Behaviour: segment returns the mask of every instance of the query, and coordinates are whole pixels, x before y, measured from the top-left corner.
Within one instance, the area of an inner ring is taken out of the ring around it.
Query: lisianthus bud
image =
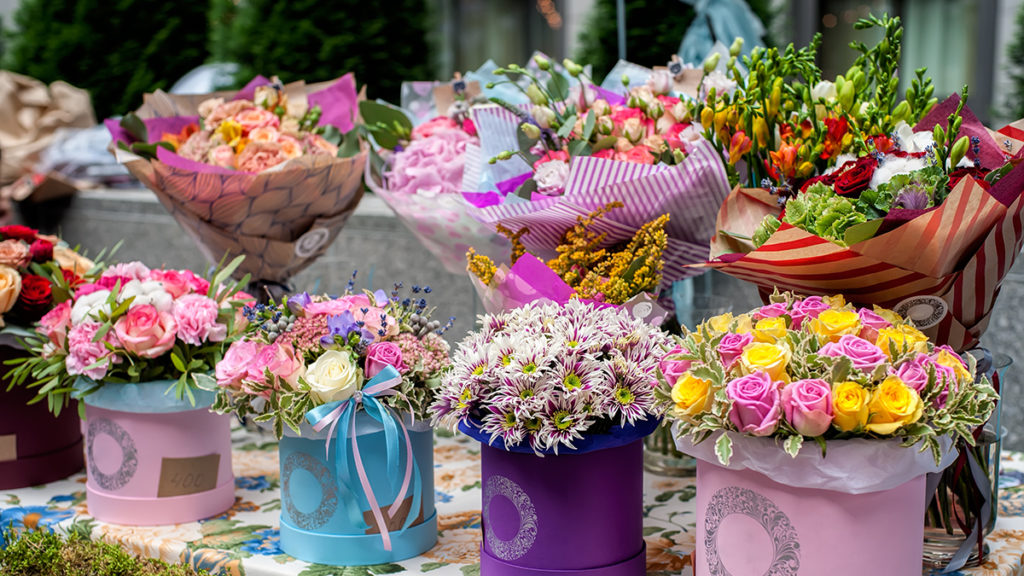
[[[563,60],[563,65],[568,73],[573,77],[577,77],[584,71],[582,66],[567,58]]]
[[[531,115],[537,123],[540,128],[545,129],[551,128],[552,123],[556,121],[557,117],[553,110],[545,106],[536,105],[531,110]]]
[[[707,74],[716,69],[720,61],[721,56],[718,52],[712,54],[704,61],[703,68],[704,73]]]
[[[690,111],[689,107],[680,100],[673,105],[670,111],[673,117],[679,122],[689,122],[691,119]]]
[[[597,99],[592,102],[591,108],[594,112],[597,117],[607,116],[612,113],[611,107],[608,102],[604,99]]]
[[[541,133],[540,129],[537,125],[530,123],[523,123],[520,127],[525,136],[531,140],[535,140],[539,138]]]
[[[737,57],[741,53],[744,42],[743,37],[736,37],[730,47],[729,52],[732,57]]]
[[[526,93],[533,104],[540,105],[547,104],[548,100],[547,97],[537,84],[532,83],[526,88]]]
[[[534,61],[541,70],[546,71],[550,70],[551,66],[550,61],[546,58],[539,54],[534,57]]]

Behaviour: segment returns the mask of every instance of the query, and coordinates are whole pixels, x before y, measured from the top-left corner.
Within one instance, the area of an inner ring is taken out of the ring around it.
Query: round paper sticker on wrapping
[[[902,301],[894,307],[894,311],[913,322],[918,329],[927,329],[938,324],[948,313],[948,305],[943,299],[936,296],[926,295],[920,295],[908,298]]]
[[[313,228],[302,235],[295,244],[295,255],[300,258],[309,258],[318,252],[327,242],[330,236],[330,232],[324,228]]]

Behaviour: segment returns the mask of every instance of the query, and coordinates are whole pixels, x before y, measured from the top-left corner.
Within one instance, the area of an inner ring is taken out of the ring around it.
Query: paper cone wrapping
[[[218,262],[227,253],[231,257],[245,255],[246,259],[235,273],[238,278],[249,272],[255,280],[284,282],[308,266],[326,251],[358,204],[363,194],[362,177],[366,159],[365,150],[350,158],[305,155],[261,173],[240,172],[190,161],[161,148],[155,161],[120,150],[114,152],[119,160],[142,182],[153,191],[179,224],[195,241],[209,261]],[[330,123],[343,132],[350,130],[355,119],[357,98],[354,77],[349,74],[335,81],[316,84],[292,83],[285,87],[288,98],[322,106],[321,124]],[[164,132],[176,131],[196,118],[199,103],[209,98],[226,94],[176,95],[158,92],[146,95],[143,106],[137,112],[148,124],[151,142],[158,140]],[[259,77],[235,97],[248,97],[260,82]],[[116,139],[124,139],[124,133],[116,123],[107,122]]]
[[[845,247],[784,223],[760,248],[724,232],[750,237],[765,215],[781,213],[775,198],[763,189],[734,189],[721,205],[717,220],[717,233],[711,243],[711,259],[704,265],[756,284],[764,297],[776,288],[811,295],[843,294],[847,300],[860,305],[877,304],[908,316],[933,340],[961,351],[975,346],[986,328],[1002,282],[1021,250],[1024,179],[1024,166],[1019,165],[988,190],[968,176],[960,180],[942,205],[926,211],[894,210],[880,224],[878,235]],[[1010,151],[1020,144],[1000,145],[983,133],[982,162],[993,168],[1006,161],[998,146]],[[965,113],[964,126],[978,132]],[[950,100],[928,116],[942,114]],[[918,127],[930,125],[925,118]]]
[[[589,157],[573,158],[564,195],[557,197],[544,197],[534,194],[532,201],[506,202],[496,193],[467,195],[467,199],[474,205],[469,212],[477,219],[492,226],[500,224],[514,231],[526,227],[530,230],[520,239],[530,251],[543,257],[553,257],[566,231],[575,225],[578,219],[613,201],[623,202],[624,206],[611,211],[593,224],[593,230],[607,234],[605,246],[629,241],[641,226],[667,212],[671,216],[665,230],[669,239],[664,255],[664,270],[661,288],[668,289],[674,281],[702,273],[701,269],[688,266],[703,261],[708,257],[707,243],[714,232],[713,224],[718,208],[729,192],[728,178],[722,160],[708,143],[700,143],[681,164],[676,166],[648,165]]]
[[[495,261],[508,261],[510,253],[510,246],[508,240],[494,232],[493,226],[479,222],[470,215],[467,203],[459,195],[441,194],[431,197],[415,194],[396,193],[388,188],[368,165],[365,174],[366,185],[379,197],[384,200],[422,245],[440,261],[445,270],[453,274],[466,275],[466,253],[471,246],[479,253],[489,256]]]

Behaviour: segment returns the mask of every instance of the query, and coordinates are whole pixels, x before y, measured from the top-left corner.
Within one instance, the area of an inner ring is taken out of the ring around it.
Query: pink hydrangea
[[[461,130],[456,129],[437,132],[428,137],[413,141],[403,150],[396,153],[393,159],[391,169],[387,174],[390,191],[402,194],[420,194],[431,197],[443,194],[454,194],[460,192],[465,164],[465,148],[476,140]]]

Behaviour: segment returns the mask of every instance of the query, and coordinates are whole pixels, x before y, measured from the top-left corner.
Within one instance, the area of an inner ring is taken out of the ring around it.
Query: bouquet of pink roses
[[[11,374],[15,382],[30,381],[29,387],[39,387],[38,396],[49,397],[50,408],[56,411],[67,403],[70,395],[80,398],[98,390],[105,383],[138,383],[165,379],[177,381],[173,387],[178,398],[192,398],[196,388],[211,389],[215,387],[211,374],[227,345],[244,328],[244,320],[236,311],[250,297],[238,291],[239,282],[224,284],[238,264],[238,259],[222,270],[210,281],[187,270],[151,269],[140,262],[121,263],[106,268],[94,282],[77,284],[72,298],[60,303],[39,320],[37,333],[25,339],[30,355]]]

